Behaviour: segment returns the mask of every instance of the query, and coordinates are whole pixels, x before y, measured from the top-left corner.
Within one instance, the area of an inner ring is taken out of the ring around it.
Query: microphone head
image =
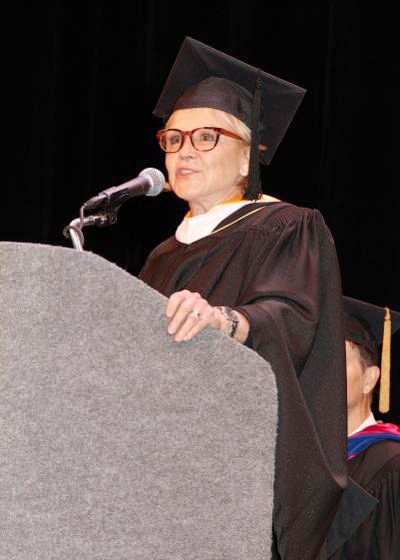
[[[150,186],[146,193],[146,196],[155,196],[159,195],[162,191],[166,181],[164,176],[162,172],[154,168],[146,168],[140,172],[139,176],[145,178],[149,180]]]

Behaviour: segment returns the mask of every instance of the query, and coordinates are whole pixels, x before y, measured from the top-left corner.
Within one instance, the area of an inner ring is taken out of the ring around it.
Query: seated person
[[[390,356],[387,352],[391,337],[400,327],[400,314],[392,311],[386,313],[386,333],[383,337],[384,329],[385,309],[350,298],[344,298],[348,405],[348,469],[350,477],[372,496],[377,501],[368,516],[360,525],[356,531],[330,558],[335,560],[346,559],[394,560],[400,558],[400,427],[393,424],[376,421],[371,408],[374,389],[381,375],[378,364],[377,349],[383,338],[382,376],[386,377],[381,383],[380,410],[384,412],[388,411],[388,367],[390,363]]]

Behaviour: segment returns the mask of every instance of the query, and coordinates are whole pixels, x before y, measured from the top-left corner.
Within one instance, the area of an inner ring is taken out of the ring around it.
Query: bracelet
[[[225,318],[231,323],[230,325],[230,329],[228,335],[233,338],[234,338],[237,332],[239,324],[239,318],[235,311],[230,308],[231,307],[222,306],[218,306]]]

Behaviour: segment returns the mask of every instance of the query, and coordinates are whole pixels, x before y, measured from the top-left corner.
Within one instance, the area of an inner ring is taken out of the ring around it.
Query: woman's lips
[[[176,176],[180,178],[185,177],[189,177],[200,172],[196,170],[189,168],[178,168],[176,172]]]

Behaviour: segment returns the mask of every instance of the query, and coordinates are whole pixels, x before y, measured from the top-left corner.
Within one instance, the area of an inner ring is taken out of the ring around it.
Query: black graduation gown
[[[276,375],[279,399],[279,425],[277,437],[274,525],[275,536],[280,556],[286,560],[311,560],[316,558],[333,517],[346,482],[345,446],[346,442],[345,368],[341,310],[342,304],[341,285],[336,253],[332,237],[319,211],[278,203],[252,203],[240,209],[221,222],[211,235],[187,245],[179,243],[174,236],[161,243],[150,255],[140,275],[141,279],[167,296],[183,289],[198,292],[213,305],[225,305],[237,309],[247,317],[250,323],[252,346],[271,366]],[[232,224],[222,231],[216,232],[221,226]],[[247,215],[261,205],[262,209],[255,213]]]
[[[400,560],[400,442],[385,440],[371,446],[348,462],[349,475],[373,497],[378,501],[365,521],[361,524],[357,530],[330,559],[335,560]]]

